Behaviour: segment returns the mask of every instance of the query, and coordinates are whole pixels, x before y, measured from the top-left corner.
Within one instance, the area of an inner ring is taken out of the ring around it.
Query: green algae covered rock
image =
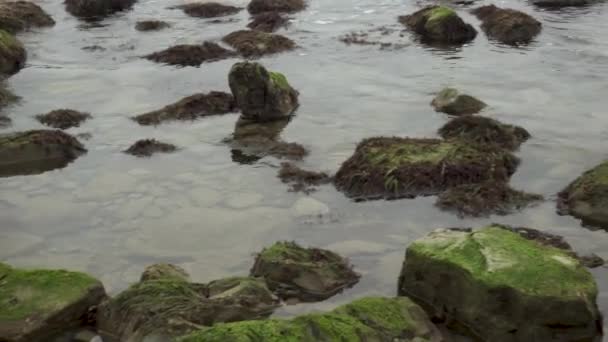
[[[511,151],[518,149],[520,145],[531,137],[530,133],[522,127],[502,123],[493,119],[480,116],[465,116],[456,118],[447,123],[438,130],[439,135],[445,139],[455,139],[455,138],[467,140],[473,143],[482,144],[493,144]]]
[[[140,278],[140,282],[151,280],[158,280],[165,279],[174,280],[189,281],[190,277],[188,273],[182,268],[178,266],[172,264],[162,263],[157,263],[149,266],[145,269]]]
[[[504,44],[515,45],[526,44],[530,42],[541,32],[542,24],[537,20],[528,14],[517,10],[500,8],[493,5],[486,5],[473,10],[472,13],[482,21],[481,27],[489,38],[494,39]]]
[[[459,17],[455,11],[447,7],[441,6],[428,6],[410,15],[400,16],[398,20],[412,31],[421,36],[423,42],[429,43],[448,44],[463,44],[472,41],[476,36],[477,32],[471,25],[466,23]]]
[[[496,146],[476,144],[461,140],[452,140],[422,139],[391,137],[376,137],[363,140],[357,147],[353,156],[343,163],[334,178],[336,188],[355,200],[365,200],[385,198],[389,199],[437,194],[452,186],[490,181],[506,181],[514,172],[519,162],[517,158],[508,152]]]
[[[394,298],[367,297],[337,308],[331,312],[305,315],[289,320],[274,320],[248,321],[225,324],[218,324],[210,328],[199,331],[177,340],[181,342],[323,342],[346,341],[350,342],[365,341],[391,342],[395,341],[412,342],[434,342],[443,341],[436,327],[429,320],[423,310],[409,299],[404,297]]]
[[[571,215],[582,220],[583,224],[602,228],[608,230],[608,160],[589,170],[584,173],[570,184],[558,194],[558,213],[564,215]]]
[[[415,242],[408,247],[404,264],[399,279],[399,294],[409,296],[425,308],[434,319],[447,321],[447,325],[458,325],[483,341],[594,341],[601,333],[601,317],[596,303],[597,287],[592,276],[570,252],[526,239],[519,234],[499,226],[489,226],[477,231],[463,230],[438,230]]]
[[[25,49],[19,40],[18,40],[12,35],[6,31],[0,29],[0,74],[14,74],[24,67],[27,55]]]
[[[60,270],[28,270],[12,268],[5,264],[0,263],[0,341],[45,341],[53,335],[79,325],[81,318],[87,313],[89,309],[101,302],[105,297],[105,291],[103,285],[97,280],[83,273]]]
[[[437,111],[452,115],[459,115],[457,116],[475,114],[479,112],[487,106],[485,103],[472,96],[462,93],[454,88],[446,88],[441,90],[432,101],[431,104],[435,109]]]

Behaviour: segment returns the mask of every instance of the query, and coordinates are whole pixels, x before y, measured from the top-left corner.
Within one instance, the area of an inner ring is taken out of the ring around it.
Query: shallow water
[[[237,114],[143,128],[127,118],[157,108],[197,92],[228,90],[227,73],[236,58],[184,69],[156,64],[138,57],[177,44],[215,40],[246,25],[248,16],[245,11],[232,17],[238,21],[218,24],[165,8],[183,1],[174,0],[139,1],[132,11],[106,19],[101,27],[90,27],[67,14],[59,0],[36,1],[58,21],[54,28],[20,35],[29,52],[28,66],[8,81],[11,88],[24,100],[8,110],[14,125],[4,132],[42,127],[32,116],[62,107],[91,112],[94,118],[69,133],[92,133],[92,138],[83,142],[90,152],[65,168],[38,175],[0,179],[0,259],[17,266],[60,267],[90,272],[102,280],[110,292],[116,293],[138,278],[145,265],[160,261],[177,263],[187,269],[198,282],[247,273],[255,252],[281,238],[328,248],[347,256],[364,277],[357,286],[323,303],[290,306],[280,310],[278,316],[328,308],[367,294],[395,295],[397,278],[407,244],[438,227],[479,226],[491,222],[528,226],[562,235],[581,253],[594,253],[608,259],[608,232],[583,229],[576,219],[555,215],[555,194],[583,171],[606,158],[604,142],[608,136],[608,81],[608,4],[557,12],[541,12],[521,0],[498,1],[496,5],[532,12],[544,25],[542,34],[527,48],[504,47],[489,41],[481,32],[472,44],[448,51],[421,47],[407,32],[400,38],[398,32],[382,39],[403,43],[402,48],[382,51],[376,46],[347,46],[337,40],[342,34],[386,25],[401,31],[395,16],[410,13],[424,4],[391,0],[311,0],[308,10],[293,16],[291,28],[280,31],[300,44],[296,51],[261,59],[267,67],[284,73],[301,94],[298,115],[281,134],[286,141],[300,142],[312,150],[302,167],[335,172],[361,138],[377,135],[431,137],[448,118],[428,106],[434,92],[449,84],[465,90],[491,105],[484,115],[527,128],[534,136],[517,152],[523,162],[511,181],[515,187],[547,196],[546,202],[512,216],[463,220],[433,208],[434,198],[353,203],[328,185],[309,196],[289,192],[276,177],[280,161],[269,157],[249,166],[233,163],[229,147],[221,142],[233,131]],[[119,153],[140,138],[156,138],[182,147],[177,153],[142,159]],[[134,30],[135,21],[154,17],[169,21],[174,27],[160,32],[144,33]],[[608,267],[592,270],[600,287],[599,304],[608,313]],[[460,9],[461,16],[478,27],[480,22]],[[81,48],[99,44],[105,51],[86,51]]]

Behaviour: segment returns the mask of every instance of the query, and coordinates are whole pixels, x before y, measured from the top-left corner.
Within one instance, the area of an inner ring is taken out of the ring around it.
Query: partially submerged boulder
[[[289,19],[285,16],[277,12],[264,12],[254,16],[252,21],[246,26],[252,30],[262,31],[270,33],[274,32],[280,28],[285,27],[289,24]]]
[[[0,2],[0,29],[14,34],[18,32],[24,31],[34,27],[47,27],[55,25],[55,21],[39,6],[32,2],[18,0],[20,1],[8,1]]]
[[[558,9],[566,7],[583,7],[601,2],[598,0],[531,0],[532,4],[539,7],[543,8],[552,9]]]
[[[173,7],[175,8],[182,9],[185,13],[193,17],[206,18],[212,18],[230,15],[235,14],[243,9],[238,7],[228,5],[224,5],[216,2],[194,2],[181,5]]]
[[[252,14],[258,14],[266,12],[275,12],[292,13],[303,10],[306,6],[305,0],[251,0],[247,7],[248,11]]]
[[[4,82],[0,82],[0,110],[6,106],[15,102],[20,98],[14,94],[13,93],[13,92],[8,89],[6,84]]]
[[[146,267],[140,278],[140,281],[159,280],[165,279],[174,280],[190,281],[190,277],[188,273],[182,268],[176,265],[164,263],[158,263]]]
[[[303,192],[308,194],[316,190],[314,186],[331,183],[332,178],[327,173],[323,172],[311,171],[302,169],[292,163],[287,162],[283,162],[279,171],[278,176],[283,183],[290,184],[290,191],[295,192]]]
[[[130,9],[137,0],[65,0],[66,9],[70,14],[83,19],[99,19],[117,12]]]
[[[21,42],[12,35],[4,30],[0,30],[0,74],[13,74],[17,72],[25,66],[26,57],[27,57],[26,51]]]
[[[87,152],[80,142],[72,136],[58,130],[30,130],[32,131],[17,132],[0,135],[0,177],[19,175],[23,175],[36,174],[55,169],[64,167],[79,156]]]
[[[236,56],[236,52],[228,50],[213,42],[205,42],[202,44],[186,44],[178,45],[144,56],[147,59],[159,63],[163,63],[171,65],[186,66],[199,66],[203,63],[216,61]]]
[[[233,47],[241,54],[246,57],[259,57],[265,55],[278,53],[293,50],[297,45],[290,39],[281,35],[252,30],[240,30],[231,33],[224,37],[223,41]]]
[[[440,91],[432,101],[431,104],[437,112],[442,112],[447,114],[460,116],[465,115],[475,114],[479,112],[487,106],[485,103],[472,96],[462,93],[454,88],[445,88]]]
[[[293,114],[298,106],[298,92],[292,88],[283,74],[276,72],[270,72],[259,63],[241,62],[233,65],[229,74],[229,85],[238,106],[241,109],[243,117],[253,121],[263,122],[286,118]]]
[[[557,203],[558,213],[562,215],[571,215],[582,220],[582,224],[591,226],[598,227],[608,230],[608,160],[587,171],[571,183],[558,194],[558,201]]]
[[[29,270],[13,268],[5,264],[0,263],[0,340],[15,342],[42,341],[49,341],[54,334],[60,333],[81,324],[81,319],[86,316],[88,311],[99,303],[106,297],[103,285],[97,280],[83,273],[60,270]]]
[[[170,24],[164,21],[158,20],[141,20],[143,21],[138,21],[135,26],[135,29],[139,31],[158,31],[167,28],[171,26]]]
[[[124,153],[139,157],[149,157],[157,153],[169,153],[173,152],[177,150],[176,146],[172,144],[162,142],[155,139],[142,139],[137,141],[127,149],[123,151]]]
[[[334,178],[336,188],[355,200],[386,199],[434,195],[454,186],[489,181],[507,181],[514,172],[519,162],[517,158],[507,151],[494,145],[480,145],[457,139],[446,141],[435,139],[424,139],[389,137],[375,137],[363,140],[357,147],[353,155],[343,163]]]
[[[421,37],[423,42],[427,43],[448,44],[463,44],[472,41],[476,36],[477,32],[471,25],[466,23],[457,15],[455,11],[447,7],[441,6],[428,6],[410,15],[402,16],[398,17],[400,22]]]
[[[453,119],[440,128],[438,134],[445,139],[461,139],[480,144],[493,144],[511,151],[518,149],[520,145],[531,137],[528,131],[519,126],[505,124],[493,119],[480,116],[464,116]]]
[[[273,245],[262,250],[256,257],[255,262],[250,272],[252,277],[263,277],[271,290],[284,300],[295,300],[305,302],[311,302],[323,300],[331,297],[347,288],[351,287],[359,281],[360,275],[353,271],[352,267],[346,259],[331,251],[315,248],[304,248],[294,242],[278,242]]]
[[[236,111],[236,105],[232,95],[224,92],[212,91],[211,92],[195,94],[184,98],[175,103],[168,105],[161,109],[146,113],[133,117],[133,120],[142,125],[157,125],[166,121],[185,120],[193,120],[207,116],[225,114]]]
[[[53,128],[62,129],[66,129],[74,127],[77,127],[84,121],[92,117],[89,113],[81,112],[69,109],[58,109],[45,114],[36,115],[36,119],[43,124],[44,124]]]
[[[471,12],[482,21],[481,27],[490,39],[494,39],[502,43],[510,45],[526,44],[533,40],[541,31],[542,25],[538,20],[523,12],[512,9],[505,9],[499,8],[494,5],[488,5],[477,8]]]
[[[399,279],[399,295],[409,296],[426,309],[435,322],[440,321],[466,329],[471,335],[484,341],[595,341],[601,334],[602,324],[596,301],[598,290],[592,275],[568,252],[541,244],[499,227],[490,226],[477,231],[438,230],[415,242],[407,248],[406,257]]]

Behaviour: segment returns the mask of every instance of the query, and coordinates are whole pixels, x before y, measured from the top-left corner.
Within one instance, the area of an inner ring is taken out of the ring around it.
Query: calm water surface
[[[356,287],[323,303],[285,307],[277,315],[288,315],[333,307],[362,295],[394,295],[405,248],[412,241],[439,227],[480,226],[492,222],[528,226],[563,235],[580,252],[608,257],[608,232],[583,229],[576,219],[555,215],[555,194],[583,171],[605,159],[608,134],[608,4],[559,12],[541,12],[521,0],[500,1],[495,4],[531,12],[543,23],[543,33],[527,48],[506,47],[488,41],[482,32],[471,45],[449,51],[425,48],[398,31],[381,39],[402,44],[399,49],[380,50],[377,46],[347,46],[337,40],[342,34],[385,26],[400,30],[395,16],[413,12],[426,3],[389,0],[312,0],[307,10],[294,16],[291,28],[282,32],[301,46],[295,51],[261,59],[267,67],[284,73],[301,94],[298,115],[283,132],[283,139],[302,143],[312,151],[301,166],[335,172],[361,138],[377,135],[432,137],[447,118],[428,106],[433,93],[445,86],[457,86],[490,104],[484,115],[527,128],[534,136],[517,152],[523,162],[511,181],[515,187],[547,196],[547,202],[511,216],[463,220],[433,208],[434,197],[386,202],[353,203],[328,185],[310,196],[288,192],[276,177],[280,161],[269,157],[249,166],[233,163],[229,147],[221,142],[232,133],[237,114],[142,128],[127,118],[157,108],[194,93],[228,89],[227,74],[236,58],[195,67],[177,68],[145,61],[140,56],[177,44],[215,40],[246,25],[249,15],[244,11],[233,17],[236,21],[219,24],[186,16],[180,11],[165,9],[182,1],[140,0],[132,11],[106,19],[99,28],[85,25],[66,13],[60,1],[45,0],[37,2],[57,19],[55,28],[20,35],[29,52],[28,66],[9,80],[9,85],[24,101],[9,110],[14,125],[6,131],[42,128],[32,116],[62,107],[91,112],[94,118],[69,133],[92,133],[92,138],[84,142],[90,152],[65,168],[35,176],[0,178],[0,259],[17,266],[60,267],[89,272],[100,278],[112,294],[137,280],[144,266],[156,262],[174,262],[186,268],[196,281],[209,281],[220,277],[246,274],[253,261],[253,253],[281,238],[328,248],[347,256],[364,277]],[[180,152],[141,159],[119,153],[140,138],[156,138],[181,146]],[[174,27],[160,32],[144,33],[134,30],[135,21],[156,18],[169,21]],[[608,313],[608,268],[593,269],[601,291],[598,303]],[[480,23],[462,8],[461,17],[478,27]],[[84,51],[83,46],[102,46],[104,51]],[[232,2],[245,7],[245,1]]]

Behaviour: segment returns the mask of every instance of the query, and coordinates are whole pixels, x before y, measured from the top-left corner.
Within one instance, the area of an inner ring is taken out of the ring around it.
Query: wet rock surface
[[[27,54],[21,42],[7,31],[0,30],[0,74],[6,74],[10,75],[15,73],[24,67],[27,56]]]
[[[164,21],[156,20],[141,20],[143,21],[138,21],[135,26],[136,30],[141,31],[158,31],[163,29],[168,28],[172,25]]]
[[[105,291],[101,282],[83,273],[60,270],[29,270],[13,268],[0,262],[0,340],[21,342],[34,341],[48,341],[53,335],[81,325],[82,318],[86,316],[88,312],[105,298]]]
[[[117,12],[130,9],[137,0],[65,0],[66,11],[77,17],[84,19],[89,19],[93,20],[102,18]]]
[[[477,231],[437,230],[407,247],[406,257],[399,280],[399,294],[409,296],[426,309],[433,319],[464,328],[473,336],[487,341],[576,340],[592,341],[601,335],[601,316],[596,305],[597,289],[593,276],[579,262],[566,251],[546,246],[499,227],[490,226]]]
[[[176,265],[164,263],[158,263],[146,267],[140,278],[140,282],[152,280],[159,280],[166,279],[173,280],[190,281],[190,277],[188,273],[182,268]]]
[[[288,17],[277,12],[265,12],[253,16],[253,20],[247,25],[248,29],[271,33],[281,28],[289,26],[289,21]]]
[[[215,2],[193,2],[195,3],[190,3],[173,7],[182,10],[187,14],[193,17],[206,18],[212,18],[226,16],[236,14],[243,9],[238,7],[227,5],[222,4]]]
[[[532,4],[541,8],[554,9],[558,9],[566,7],[582,7],[587,6],[601,2],[597,0],[531,0]]]
[[[80,126],[81,123],[91,118],[91,116],[89,113],[81,112],[69,109],[57,109],[59,110],[54,110],[46,114],[41,114],[36,116],[36,119],[41,123],[53,128],[62,129],[66,129]]]
[[[281,35],[252,30],[239,30],[231,33],[224,37],[223,41],[231,46],[244,56],[251,58],[293,50],[297,45],[290,39]]]
[[[476,36],[477,32],[471,25],[464,22],[452,9],[441,6],[428,6],[410,15],[400,16],[398,20],[412,31],[419,35],[424,43],[435,44],[463,44],[472,41]]]
[[[541,32],[542,24],[531,16],[523,12],[511,9],[503,9],[492,5],[488,5],[477,8],[471,12],[482,21],[481,27],[488,37],[496,40],[502,43],[510,45],[526,44],[530,42]]]
[[[177,150],[176,146],[171,144],[162,142],[155,139],[143,139],[136,142],[123,152],[134,156],[141,157],[150,157],[154,154],[159,153],[169,153],[173,152]]]
[[[157,125],[169,121],[173,121],[194,120],[203,117],[213,115],[220,115],[230,113],[236,111],[236,105],[232,95],[224,92],[212,91],[213,92],[195,94],[184,98],[175,103],[168,105],[161,109],[135,116],[132,119],[141,125]]]
[[[330,183],[332,179],[327,173],[322,172],[310,171],[302,169],[292,163],[282,162],[278,175],[282,182],[290,185],[289,191],[294,192],[303,192],[308,194],[316,190],[316,186]]]
[[[182,45],[177,45],[148,55],[143,58],[159,63],[163,63],[171,65],[186,66],[199,66],[203,63],[216,61],[236,56],[236,52],[228,50],[213,42],[205,42],[202,44],[198,44],[190,45],[186,44]]]
[[[251,0],[247,8],[251,14],[258,14],[266,12],[275,12],[292,13],[297,12],[303,10],[306,6],[305,0]]]
[[[0,135],[0,177],[4,177],[18,175],[23,175],[36,174],[55,169],[64,167],[79,156],[87,152],[80,142],[75,138],[61,131],[55,130],[30,130],[32,131],[19,132]]]
[[[12,91],[8,89],[5,83],[0,83],[0,110],[1,110],[5,107],[18,101],[19,97],[15,95]]]
[[[264,278],[270,289],[282,299],[287,300],[296,300],[304,302],[312,302],[327,299],[359,282],[360,275],[353,271],[352,267],[346,259],[330,251],[316,248],[304,248],[293,242],[278,242],[273,245],[262,250],[256,257],[255,262],[250,272],[251,276]]]
[[[453,119],[440,128],[438,132],[441,137],[445,139],[462,139],[473,143],[493,145],[512,151],[518,149],[520,145],[531,137],[530,133],[521,127],[512,125],[504,124],[496,120],[480,116],[464,116]]]
[[[0,29],[14,34],[15,33],[27,30],[31,28],[46,27],[55,26],[55,21],[41,7],[32,2],[26,1],[6,1],[4,2],[0,2]]]
[[[432,100],[431,105],[437,112],[441,112],[452,115],[459,115],[457,116],[475,114],[484,109],[487,105],[483,102],[470,95],[464,94],[453,88],[445,88],[437,94],[437,96]]]

